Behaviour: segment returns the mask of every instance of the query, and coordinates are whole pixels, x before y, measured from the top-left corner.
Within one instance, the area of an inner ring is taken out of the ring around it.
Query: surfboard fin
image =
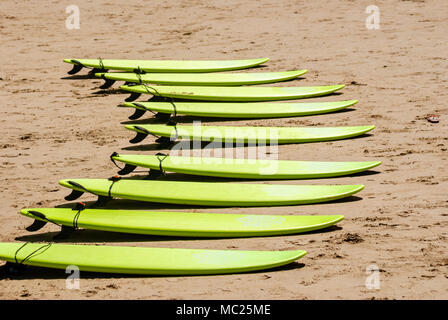
[[[126,102],[130,102],[134,101],[140,97],[141,95],[141,93],[138,93],[134,92],[130,94],[130,96],[125,99]]]
[[[107,73],[109,70],[101,68],[94,68],[90,70],[89,73],[90,74],[94,75],[96,73]]]
[[[29,226],[25,228],[28,231],[32,232],[37,231],[44,227],[47,223],[46,221],[38,220],[34,220],[34,222]]]
[[[99,87],[101,89],[107,89],[111,87],[115,82],[115,80],[107,79],[106,78],[104,84]]]
[[[172,140],[168,137],[160,137],[155,140],[157,143],[164,144],[170,144],[174,141],[170,141]]]
[[[105,196],[99,195],[97,201],[91,206],[92,208],[101,207],[105,206],[112,198]]]
[[[61,227],[61,231],[56,235],[53,238],[53,240],[60,240],[67,239],[70,235],[76,231],[76,230],[74,227],[62,225]]]
[[[67,74],[73,75],[79,72],[83,67],[83,66],[78,64],[74,64],[72,69],[66,73],[69,73]]]
[[[64,198],[64,199],[69,201],[78,199],[84,192],[76,190],[72,190],[72,192]]]
[[[147,134],[139,132],[137,132],[136,136],[132,139],[128,141],[131,143],[137,143],[143,141],[147,136]]]
[[[128,164],[125,164],[125,167],[121,169],[121,170],[117,172],[120,175],[124,175],[128,174],[132,172],[136,169],[137,166],[132,165]]]
[[[135,143],[136,143],[140,142],[146,138],[151,132],[144,128],[140,126],[134,126],[135,129],[139,130],[139,131],[135,137],[128,142]]]
[[[145,177],[144,180],[154,180],[161,176],[163,173],[162,171],[155,169],[150,169],[149,172],[148,176]]]
[[[171,114],[167,113],[163,113],[159,112],[155,114],[155,118],[162,120],[168,120],[171,116]]]
[[[145,114],[146,110],[140,109],[138,109],[136,108],[134,113],[130,116],[129,115],[128,119],[133,120],[139,119],[139,118]]]

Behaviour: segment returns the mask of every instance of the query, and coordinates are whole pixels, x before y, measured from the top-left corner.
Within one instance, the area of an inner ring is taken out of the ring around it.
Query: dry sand
[[[195,248],[281,250],[301,248],[310,253],[291,266],[273,271],[233,275],[186,277],[129,277],[81,273],[80,290],[67,290],[64,270],[33,269],[21,279],[0,281],[0,299],[330,299],[448,299],[447,169],[448,125],[447,116],[447,24],[448,2],[443,0],[411,1],[375,1],[381,11],[381,30],[367,30],[365,9],[373,1],[140,1],[73,1],[81,10],[81,29],[66,30],[66,1],[18,1],[2,0],[0,16],[1,99],[0,170],[3,191],[0,218],[0,241],[48,241],[58,229],[50,225],[32,235],[23,229],[32,221],[18,214],[20,208],[64,205],[68,191],[57,184],[59,179],[73,177],[109,177],[117,171],[108,158],[113,151],[152,154],[158,151],[150,139],[132,148],[128,140],[134,135],[122,127],[131,111],[116,107],[127,95],[97,89],[102,81],[91,79],[64,79],[70,66],[61,62],[65,58],[201,59],[242,59],[268,56],[272,60],[263,68],[252,71],[275,71],[305,68],[311,70],[302,79],[282,84],[288,86],[346,83],[343,95],[318,98],[323,101],[342,99],[360,99],[352,111],[299,118],[204,122],[217,124],[294,126],[299,125],[323,125],[327,126],[376,124],[371,136],[335,142],[279,146],[278,158],[294,160],[381,160],[384,164],[369,174],[333,179],[302,181],[285,181],[280,183],[345,184],[366,184],[365,190],[349,200],[317,205],[265,208],[197,208],[114,201],[109,206],[129,206],[159,210],[277,214],[344,214],[346,218],[337,228],[323,233],[264,238],[203,240],[139,236],[92,231],[80,231],[67,241],[76,243]],[[365,287],[366,268],[373,263],[380,268],[380,289],[370,290]],[[429,112],[441,114],[441,122],[433,125],[424,119]],[[191,122],[191,118],[178,117],[180,122]],[[148,114],[139,123],[152,121]],[[172,179],[188,177],[173,175]]]

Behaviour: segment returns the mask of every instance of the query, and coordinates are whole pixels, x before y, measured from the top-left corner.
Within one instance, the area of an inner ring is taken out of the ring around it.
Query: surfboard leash
[[[173,112],[174,110],[173,115],[175,118],[177,115],[177,109],[175,104],[172,98],[170,98],[168,102],[173,106]]]
[[[137,74],[146,74],[146,71],[143,70],[139,67],[141,66],[137,66],[137,68],[132,70],[134,71],[133,72]]]
[[[112,162],[120,171],[116,172],[120,175],[125,175],[131,173],[131,172],[140,173],[147,172],[144,170],[135,170],[136,166],[126,163],[124,167],[120,167],[116,162],[114,158],[115,156],[119,156],[120,155],[116,152],[114,152],[110,155],[110,159]]]
[[[162,97],[164,100],[169,102],[173,107],[174,112],[173,115],[176,116],[177,116],[177,109],[175,104],[174,103],[173,98],[169,97],[163,97],[154,87],[150,86],[143,82],[140,74],[138,72],[137,75],[139,83],[139,84],[143,86],[148,94],[150,94],[154,96]],[[150,89],[154,90],[154,92],[150,92],[149,89]]]
[[[89,72],[90,75],[93,75],[94,73],[101,72],[105,72],[109,71],[104,67],[103,59],[100,57],[98,58],[99,62],[100,68],[90,67],[85,65],[78,60],[74,59],[71,59],[71,61],[74,65],[73,69],[67,72],[71,75],[78,73],[82,68],[91,69]]]
[[[137,69],[134,69],[135,75],[136,73],[137,81],[138,85],[142,85],[145,88],[146,92],[154,97],[160,97],[169,102],[173,107],[174,112],[173,115],[177,117],[177,109],[171,97],[164,97],[159,93],[157,89],[151,86],[148,86],[143,80],[141,76],[142,74],[146,74],[145,73],[138,65]],[[134,103],[135,105],[145,109],[146,111],[150,111],[153,114],[157,116],[158,113],[155,112],[147,108],[140,104],[136,103]],[[155,92],[151,92],[149,89],[153,90]],[[147,100],[150,101],[151,99]]]
[[[166,123],[166,125],[171,126],[173,126],[175,131],[175,139],[172,141],[178,140],[179,136],[177,126],[177,122],[174,121],[170,121]]]
[[[113,157],[118,156],[120,155],[116,152],[114,152],[110,155],[110,159],[115,166],[121,170],[124,169],[118,165]]]
[[[142,77],[141,78],[142,71],[139,65],[137,68],[138,72],[135,72],[137,77],[138,83],[138,84],[142,85],[143,84]]]
[[[15,263],[19,266],[25,264],[23,263],[27,261],[30,259],[36,254],[43,249],[48,249],[52,244],[53,243],[48,243],[38,248],[32,252],[19,262],[17,256],[20,250],[22,250],[25,246],[29,244],[31,242],[25,242],[22,246],[17,249],[14,256]]]
[[[82,202],[78,202],[71,210],[77,210],[74,216],[72,224],[74,226],[72,227],[65,226],[54,221],[50,219],[40,212],[32,210],[29,210],[28,213],[42,220],[36,220],[31,225],[26,228],[27,231],[36,231],[40,229],[45,226],[47,222],[49,222],[60,227],[61,227],[61,232],[52,238],[56,240],[61,239],[65,239],[70,234],[74,231],[78,229],[78,222],[81,211],[86,208],[86,204]]]
[[[168,157],[168,154],[167,154],[160,152],[156,154],[156,156],[159,161],[159,172],[160,170],[161,174],[165,174],[165,172],[162,166],[162,162]]]
[[[106,70],[104,66],[104,65],[103,61],[101,57],[98,57],[100,68],[100,70]]]
[[[111,185],[109,187],[107,196],[99,195],[97,200],[91,207],[91,208],[95,208],[104,206],[113,198],[111,192],[112,192],[112,188],[116,182],[122,179],[122,178],[117,175],[115,175],[111,177],[106,180],[112,181]]]
[[[112,188],[116,182],[122,179],[120,176],[116,175],[113,176],[107,179],[110,181],[112,181],[111,185],[109,186],[108,193],[108,198],[112,198],[111,192],[112,190]]]
[[[141,84],[145,89],[147,93],[151,95],[160,97],[161,95],[154,87],[150,86],[149,87],[146,83],[142,82]],[[149,89],[155,90],[154,91],[154,92],[150,92]],[[138,77],[140,77],[140,81],[141,81],[141,77],[138,73]],[[155,92],[155,94],[153,93]]]
[[[169,121],[169,119],[171,115],[172,114],[159,112],[156,113],[150,110],[145,108],[145,109],[150,111],[151,112],[155,115],[155,118],[157,118],[161,120],[167,120],[168,123]],[[170,103],[173,107],[173,117],[176,117],[177,115],[177,108],[172,98],[170,97],[159,97],[166,102]],[[151,101],[149,100],[148,100],[149,102]]]
[[[74,65],[72,69],[66,73],[73,75],[79,72],[82,68],[91,69],[89,72],[90,75],[93,75],[94,73],[101,72],[108,72],[108,68],[107,70],[104,65],[103,60],[100,56],[98,59],[100,68],[92,67],[87,66],[80,62],[79,60],[73,59],[70,60],[73,64]]]
[[[169,155],[161,152],[160,152],[156,154],[156,156],[159,162],[159,170],[150,168],[148,176],[143,180],[154,180],[160,177],[161,176],[166,174],[165,169],[164,171],[162,163],[168,156]]]
[[[82,202],[78,202],[72,209],[73,211],[77,210],[77,211],[74,216],[73,221],[73,226],[74,230],[78,230],[78,222],[81,212],[86,208],[86,204]]]

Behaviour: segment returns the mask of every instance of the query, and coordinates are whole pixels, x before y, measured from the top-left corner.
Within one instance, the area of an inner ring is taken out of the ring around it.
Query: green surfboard
[[[130,60],[98,59],[64,59],[64,62],[74,65],[74,68],[68,74],[74,74],[78,72],[84,67],[93,68],[99,71],[108,70],[116,70],[129,71],[133,72],[138,70],[146,72],[165,72],[163,73],[174,72],[178,73],[185,72],[191,73],[198,72],[209,72],[226,71],[242,69],[253,67],[267,62],[270,58],[260,58],[256,59],[236,60]]]
[[[126,101],[134,100],[141,94],[149,94],[154,96],[158,96],[179,99],[218,101],[265,101],[282,100],[306,98],[327,95],[343,88],[345,85],[316,86],[310,87],[275,87],[259,86],[255,87],[251,86],[234,87],[192,86],[160,86],[138,85],[124,85],[119,88],[134,93]]]
[[[304,256],[306,252],[302,250],[278,251],[211,250],[199,249],[159,248],[144,247],[81,245],[46,243],[24,243],[0,242],[0,260],[34,266],[61,269],[65,269],[69,266],[76,266],[81,271],[112,273],[152,275],[197,275],[239,273],[268,269],[288,264]]]
[[[233,214],[177,212],[152,212],[135,210],[85,209],[80,212],[67,208],[30,208],[19,211],[23,215],[44,222],[50,221],[57,224],[72,227],[76,223],[77,227],[88,229],[116,232],[153,235],[189,237],[236,237],[269,236],[301,233],[326,228],[344,219],[342,215],[291,216],[279,215],[255,215]]]
[[[175,85],[198,86],[231,86],[250,85],[272,83],[294,79],[306,73],[308,70],[298,70],[294,71],[278,72],[254,73],[194,73],[149,73],[145,74],[127,73],[96,73],[95,76],[114,81],[124,81],[134,83],[149,83],[163,85]]]
[[[347,100],[348,101],[302,103],[268,102],[239,103],[235,102],[226,103],[224,102],[127,102],[122,105],[125,107],[131,107],[136,109],[134,115],[129,119],[138,119],[147,111],[156,112],[169,115],[170,114],[204,117],[246,118],[268,118],[283,117],[304,116],[320,114],[338,111],[354,105],[359,101],[355,100]]]
[[[119,172],[119,174],[125,174],[129,173],[137,167],[142,167],[149,168],[153,170],[160,170],[186,174],[206,176],[252,179],[299,179],[322,178],[333,177],[357,173],[368,170],[381,164],[381,161],[349,162],[326,162],[304,161],[275,160],[223,158],[201,157],[164,156],[154,155],[121,155],[115,154],[110,157],[114,160],[127,164],[127,168]]]
[[[114,182],[108,179],[66,179],[58,181],[60,185],[75,190],[65,199],[70,200],[77,199],[82,193],[87,192],[104,197],[112,197],[142,201],[189,205],[212,206],[238,206],[242,207],[257,206],[297,205],[330,201],[353,195],[363,189],[364,185],[299,185],[259,184],[204,182],[196,182],[153,180],[137,180],[123,179]]]
[[[287,143],[299,143],[318,142],[336,140],[349,138],[361,135],[373,130],[376,127],[372,125],[366,126],[328,127],[244,127],[222,126],[182,125],[169,125],[151,124],[145,125],[126,125],[124,128],[137,132],[137,136],[130,140],[131,143],[136,143],[141,141],[149,135],[164,137],[172,141],[183,140],[213,141],[251,143],[260,142],[284,144]]]

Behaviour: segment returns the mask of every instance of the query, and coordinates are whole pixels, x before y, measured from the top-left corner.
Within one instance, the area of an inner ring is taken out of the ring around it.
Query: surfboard
[[[326,95],[342,89],[344,85],[317,86],[303,87],[287,87],[247,86],[238,87],[188,86],[150,86],[145,84],[143,85],[123,85],[119,87],[126,91],[132,92],[132,95],[125,100],[128,102],[135,100],[142,94],[149,94],[155,96],[159,96],[177,99],[202,100],[215,101],[268,101],[306,98]]]
[[[117,178],[110,179],[64,179],[59,181],[60,185],[73,189],[72,193],[64,199],[73,200],[81,196],[85,191],[106,198],[113,197],[132,200],[175,204],[209,206],[238,206],[242,207],[257,206],[297,205],[330,201],[350,196],[362,190],[364,185],[305,185],[257,184],[210,182],[171,181],[161,180],[138,180],[122,179],[116,182]]]
[[[130,210],[96,209],[87,208],[81,211],[68,208],[27,208],[20,211],[21,215],[43,222],[50,222],[64,226],[115,232],[152,235],[190,237],[238,237],[269,236],[301,233],[326,228],[344,219],[343,215],[322,215],[310,216],[302,215],[298,216],[286,215],[255,215],[216,213],[165,212]],[[31,231],[39,230],[45,224],[39,224],[39,229],[32,229]]]
[[[60,269],[65,269],[69,266],[76,266],[81,271],[128,274],[157,275],[197,275],[239,273],[273,268],[288,264],[304,256],[306,252],[302,250],[276,251],[213,250],[197,249],[163,248],[120,246],[92,245],[81,245],[46,243],[0,242],[0,260],[26,265]]]
[[[177,72],[186,72],[190,73],[197,72],[209,72],[226,71],[242,69],[253,67],[267,62],[270,58],[256,58],[258,59],[234,60],[152,60],[100,59],[63,59],[64,62],[74,65],[73,69],[67,73],[71,74],[75,74],[80,71],[83,67],[92,68],[96,71],[99,72],[107,70],[118,70],[136,72]]]
[[[137,167],[143,167],[158,171],[162,170],[172,172],[195,175],[233,178],[254,179],[304,179],[333,177],[357,173],[368,170],[381,164],[381,161],[347,162],[326,162],[252,159],[200,157],[167,156],[163,155],[120,155],[115,153],[110,157],[115,161],[119,161],[127,165],[124,169],[119,171],[119,174],[127,174],[133,171]]]
[[[180,140],[189,140],[252,143],[259,142],[285,144],[288,143],[302,143],[327,141],[350,138],[364,134],[374,129],[374,125],[362,126],[332,127],[243,127],[221,126],[183,125],[143,124],[141,125],[126,125],[124,128],[137,132],[137,135],[129,142],[134,143],[140,142],[149,135],[165,137],[165,139],[155,141],[160,142],[164,142]]]
[[[151,73],[143,74],[114,72],[116,73],[96,73],[95,76],[107,80],[111,80],[107,84],[111,84],[116,81],[123,81],[131,83],[149,83],[163,85],[175,85],[198,86],[231,86],[250,85],[272,83],[294,79],[306,73],[308,70],[298,70],[294,71],[277,72],[255,73]]]
[[[314,115],[338,111],[354,105],[359,101],[355,100],[345,100],[347,101],[323,102],[299,103],[273,102],[247,102],[243,103],[233,102],[228,103],[222,102],[147,102],[125,102],[122,106],[136,109],[134,114],[128,118],[134,120],[140,118],[146,111],[157,112],[163,115],[169,116],[170,114],[203,117],[247,118],[265,118],[286,117]]]

